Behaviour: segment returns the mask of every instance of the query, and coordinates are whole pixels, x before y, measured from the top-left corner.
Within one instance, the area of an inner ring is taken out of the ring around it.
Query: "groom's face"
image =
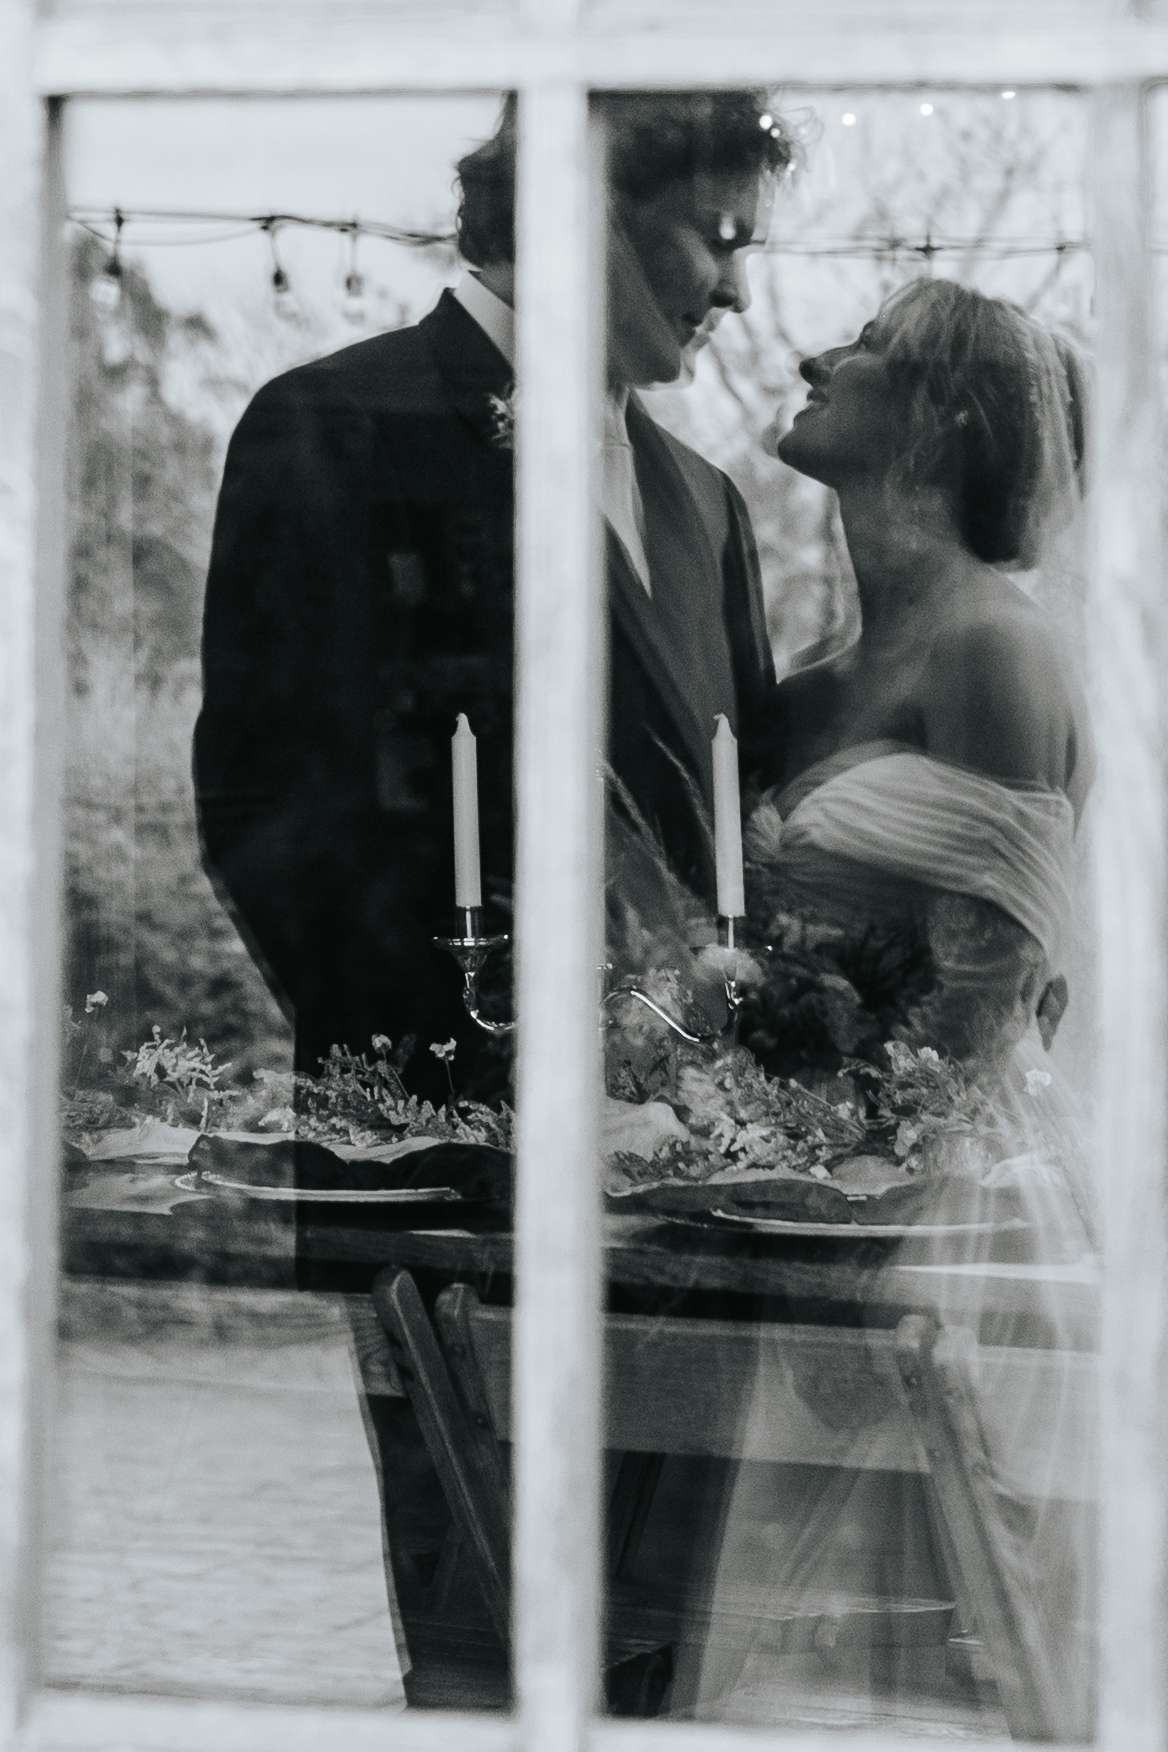
[[[744,310],[749,300],[742,253],[755,234],[760,180],[754,172],[679,178],[645,199],[615,196],[609,235],[608,286],[609,379],[614,386],[673,382],[682,370],[683,352],[714,311]]]

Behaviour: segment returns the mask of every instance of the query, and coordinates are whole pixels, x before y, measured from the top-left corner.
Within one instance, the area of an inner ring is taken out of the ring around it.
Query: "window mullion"
[[[1093,451],[1095,538],[1091,639],[1100,770],[1094,813],[1099,943],[1097,1175],[1104,1228],[1101,1437],[1102,1537],[1100,1745],[1130,1750],[1162,1748],[1168,1726],[1163,1648],[1165,1513],[1162,1370],[1166,1304],[1164,1186],[1165,1122],[1165,1043],[1168,1003],[1163,715],[1164,573],[1158,366],[1153,343],[1149,181],[1142,91],[1130,86],[1102,89],[1094,95],[1092,163],[1097,331],[1096,412]]]
[[[519,1143],[516,1255],[515,1435],[517,1492],[514,1564],[517,1674],[524,1743],[540,1752],[565,1752],[580,1745],[593,1701],[597,1596],[598,1398],[597,985],[601,946],[602,823],[598,763],[603,672],[603,623],[592,485],[597,252],[591,246],[587,93],[576,84],[535,85],[521,97],[517,217],[520,390],[517,645],[517,955]]]
[[[6,1740],[36,1678],[43,1430],[52,1389],[51,1311],[56,1293],[56,1044],[59,978],[57,769],[60,691],[58,666],[63,565],[64,352],[68,329],[62,254],[58,137],[33,93],[34,6],[26,0],[0,0],[0,342],[5,427],[0,442],[0,979],[0,1360],[0,1744]]]

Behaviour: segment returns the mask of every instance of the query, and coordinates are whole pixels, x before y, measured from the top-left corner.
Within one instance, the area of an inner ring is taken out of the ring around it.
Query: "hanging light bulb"
[[[272,218],[264,221],[261,228],[268,237],[272,262],[271,285],[273,290],[275,310],[282,317],[290,317],[293,313],[292,290],[290,279],[279,258],[276,243],[276,223]]]
[[[89,285],[89,295],[94,305],[104,312],[112,314],[118,307],[121,297],[121,266],[111,259]]]
[[[128,326],[122,315],[115,311],[109,320],[102,321],[99,334],[99,345],[102,364],[108,369],[115,370],[127,364],[134,355],[134,343]]]
[[[348,321],[356,325],[363,324],[366,318],[365,293],[365,284],[363,276],[358,273],[349,273],[346,277],[344,284],[345,295],[343,313]]]
[[[100,272],[90,284],[89,295],[95,307],[111,316],[121,303],[123,271],[120,256],[120,246],[124,217],[120,209],[114,208],[115,233],[111,254]]]
[[[350,245],[349,268],[344,280],[343,314],[346,320],[355,325],[361,325],[366,321],[365,281],[357,266],[357,246],[360,233],[358,222],[354,220],[350,233]]]

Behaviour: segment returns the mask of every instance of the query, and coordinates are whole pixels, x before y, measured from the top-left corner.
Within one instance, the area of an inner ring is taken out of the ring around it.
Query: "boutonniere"
[[[489,394],[487,398],[491,419],[490,443],[498,450],[514,451],[514,441],[517,398],[517,390],[513,386],[505,396]]]

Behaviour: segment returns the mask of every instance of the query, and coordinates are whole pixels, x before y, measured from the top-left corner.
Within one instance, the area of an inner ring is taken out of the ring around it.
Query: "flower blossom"
[[[487,399],[492,428],[489,442],[496,448],[503,450],[513,450],[515,441],[516,393],[513,389],[506,397],[488,393]]]

